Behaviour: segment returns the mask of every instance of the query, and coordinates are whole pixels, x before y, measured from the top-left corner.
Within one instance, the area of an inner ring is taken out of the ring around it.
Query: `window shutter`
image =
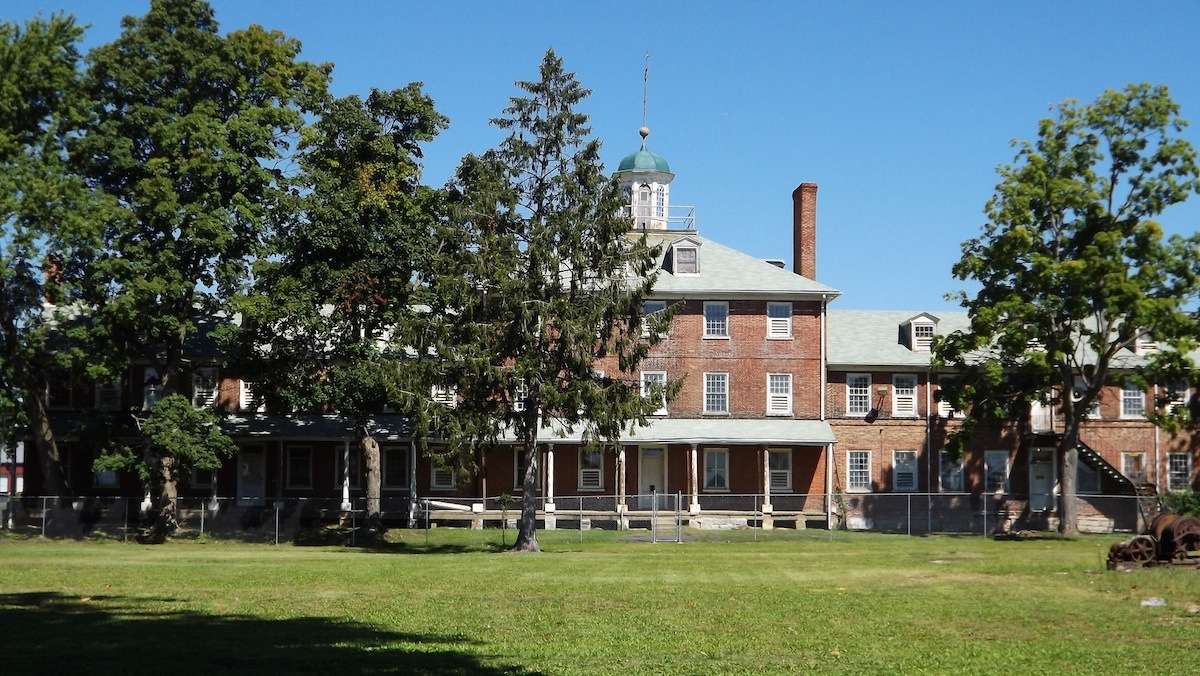
[[[601,486],[601,469],[582,469],[580,473],[580,482],[581,488],[590,489],[599,489]]]
[[[193,405],[197,408],[210,408],[215,406],[217,401],[217,369],[208,367],[203,367],[195,370],[193,374]]]
[[[956,414],[949,401],[942,400],[938,402],[938,416],[944,418],[954,418]]]
[[[454,474],[448,469],[435,465],[433,471],[433,486],[436,488],[454,488]]]
[[[894,477],[894,489],[897,491],[912,491],[916,490],[916,454],[912,451],[896,451],[894,458],[894,465],[893,469]]]
[[[912,417],[917,415],[916,396],[916,376],[896,376],[893,381],[893,415],[900,417]]]
[[[792,407],[792,383],[790,374],[768,374],[768,413],[777,414],[790,414]]]

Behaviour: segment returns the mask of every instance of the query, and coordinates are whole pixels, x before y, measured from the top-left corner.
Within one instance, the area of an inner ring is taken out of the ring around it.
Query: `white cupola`
[[[662,156],[647,149],[646,142],[650,129],[644,126],[638,130],[642,140],[640,149],[622,159],[614,175],[617,179],[625,196],[627,213],[634,218],[634,228],[641,230],[668,230],[670,207],[670,184],[675,177],[666,160]]]

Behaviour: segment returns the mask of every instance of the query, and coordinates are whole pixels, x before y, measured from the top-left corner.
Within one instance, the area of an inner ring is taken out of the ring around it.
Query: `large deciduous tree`
[[[282,410],[336,413],[353,428],[366,472],[368,528],[381,532],[381,451],[374,437],[374,419],[390,405],[414,415],[415,429],[424,426],[431,382],[426,374],[434,322],[430,312],[437,300],[428,298],[427,261],[438,250],[440,192],[421,185],[421,145],[432,140],[448,123],[416,82],[403,88],[338,99],[326,107],[300,144],[293,206],[277,229],[271,260],[262,262],[254,291],[237,303],[244,317],[240,357],[269,401]]]
[[[103,246],[83,277],[86,304],[95,324],[93,336],[112,359],[155,368],[161,393],[190,395],[188,343],[223,309],[229,297],[247,285],[250,263],[260,252],[271,221],[284,207],[283,170],[308,110],[315,110],[326,97],[328,67],[299,61],[300,43],[282,34],[255,26],[221,35],[210,5],[200,0],[153,0],[146,16],[124,18],[120,36],[90,53],[82,87],[89,117],[71,146],[71,161],[90,186],[106,194],[112,202],[101,219]],[[174,471],[171,444],[152,440],[140,407],[130,412],[141,431],[139,470],[148,480],[160,532],[173,526],[172,499],[180,472]],[[187,453],[195,439],[175,439]]]
[[[1155,217],[1199,188],[1196,150],[1179,135],[1185,124],[1166,87],[1141,84],[1103,93],[1093,104],[1059,104],[1056,117],[1040,121],[1036,141],[1018,142],[1015,164],[1000,167],[1000,182],[986,209],[988,220],[981,235],[964,242],[962,259],[952,268],[956,277],[979,285],[976,292],[959,296],[970,317],[970,328],[947,336],[936,345],[935,365],[955,373],[943,396],[970,415],[957,441],[965,441],[978,422],[1027,418],[1032,402],[1046,403],[1062,414],[1063,427],[1056,441],[1062,492],[1059,530],[1068,535],[1076,530],[1076,477],[1080,423],[1097,402],[1103,386],[1129,381],[1143,386],[1195,377],[1190,355],[1200,331],[1194,309],[1200,278],[1200,237],[1165,236]],[[1136,342],[1149,337],[1162,348],[1152,359],[1133,359]],[[1166,394],[1156,402],[1160,413],[1149,417],[1161,424],[1188,414],[1165,410]]]
[[[73,305],[78,291],[63,273],[65,268],[76,269],[91,251],[95,230],[89,217],[89,193],[66,165],[65,142],[77,119],[79,41],[83,33],[71,17],[56,15],[48,19],[33,19],[24,26],[0,22],[0,265],[0,448],[9,447],[28,424],[32,433],[46,493],[61,496],[71,490],[62,466],[47,400],[51,378],[65,378],[77,368],[81,353],[65,343],[61,318],[53,308]]]
[[[641,305],[656,281],[657,250],[642,236],[631,236],[631,220],[621,214],[622,196],[615,181],[606,175],[599,158],[600,142],[589,137],[588,117],[576,109],[589,93],[551,50],[542,61],[538,80],[516,83],[522,91],[493,123],[508,134],[497,149],[463,159],[451,187],[452,219],[461,233],[462,274],[436,277],[453,289],[440,291],[441,297],[458,299],[456,344],[447,346],[446,373],[462,395],[454,434],[469,434],[474,441],[456,447],[469,450],[508,437],[524,456],[523,499],[516,549],[537,551],[536,524],[539,431],[548,427],[581,428],[588,443],[609,444],[618,439],[631,420],[641,422],[661,404],[658,395],[643,399],[636,379],[621,376],[635,371],[654,339],[643,339]],[[596,374],[596,361],[616,356],[621,373]]]

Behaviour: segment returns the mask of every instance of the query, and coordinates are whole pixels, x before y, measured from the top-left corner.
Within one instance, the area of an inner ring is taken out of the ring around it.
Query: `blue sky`
[[[1070,98],[1090,100],[1103,90],[1139,80],[1167,84],[1194,125],[1185,134],[1200,147],[1200,55],[1195,51],[1200,3],[1020,2],[997,3],[759,2],[616,3],[398,2],[228,0],[213,2],[224,30],[258,23],[301,39],[306,59],[334,62],[334,91],[346,95],[422,81],[453,126],[427,149],[426,181],[442,184],[463,154],[492,147],[500,137],[487,123],[514,93],[513,80],[533,78],[542,52],[553,46],[594,95],[586,104],[610,167],[639,144],[642,54],[650,51],[650,147],[666,156],[677,176],[672,193],[673,204],[695,204],[701,233],[760,257],[791,259],[791,190],[802,181],[818,182],[818,279],[843,291],[837,307],[943,309],[943,293],[961,287],[949,274],[963,240],[977,232],[995,181],[995,166],[1011,159],[1010,139],[1030,137],[1051,103]],[[64,9],[89,25],[89,46],[114,38],[122,15],[145,13],[146,0],[6,0],[0,16],[16,20]],[[1200,197],[1163,217],[1169,233],[1200,230]]]

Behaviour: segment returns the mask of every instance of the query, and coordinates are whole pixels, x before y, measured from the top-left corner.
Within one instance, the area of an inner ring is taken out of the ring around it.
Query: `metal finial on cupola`
[[[639,129],[639,133],[642,139],[642,148],[645,149],[645,142],[650,132],[647,122],[648,81],[648,62],[651,55],[647,51],[644,56],[643,81],[643,114],[642,125]]]

